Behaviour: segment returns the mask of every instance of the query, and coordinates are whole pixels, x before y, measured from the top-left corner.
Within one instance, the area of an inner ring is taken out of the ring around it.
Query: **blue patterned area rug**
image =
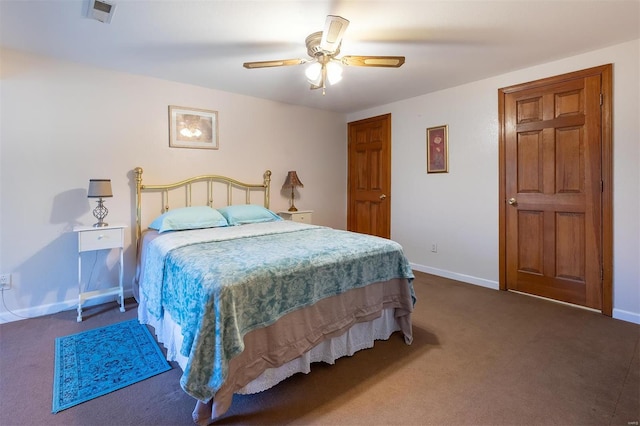
[[[55,369],[53,387],[53,405],[52,412],[55,413],[130,385],[171,369],[155,340],[145,325],[141,325],[137,320],[131,320],[75,334],[56,338],[55,345]]]

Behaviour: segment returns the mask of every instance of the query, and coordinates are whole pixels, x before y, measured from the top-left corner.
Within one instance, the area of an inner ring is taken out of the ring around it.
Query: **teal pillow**
[[[253,223],[276,221],[283,220],[282,218],[273,212],[259,205],[247,204],[243,205],[236,205],[219,208],[218,210],[224,217],[231,226]]]
[[[218,227],[224,227],[228,226],[226,219],[216,210],[207,206],[195,206],[193,207],[187,207],[170,210],[155,219],[149,226],[149,228],[158,230],[160,232],[195,229]]]

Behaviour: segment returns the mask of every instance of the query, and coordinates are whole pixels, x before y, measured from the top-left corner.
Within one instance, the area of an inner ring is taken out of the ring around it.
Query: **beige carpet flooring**
[[[419,298],[413,316],[415,342],[408,347],[396,332],[388,341],[377,342],[374,348],[340,360],[334,365],[315,364],[310,375],[298,374],[267,391],[254,395],[236,396],[229,412],[214,424],[332,425],[637,425],[640,418],[640,326],[606,317],[594,312],[514,293],[491,290],[417,272],[414,287]],[[81,323],[77,323],[75,310],[0,325],[0,425],[190,425],[193,402],[179,387],[180,369],[174,364],[173,370],[56,414],[51,413],[54,341],[57,337],[136,317],[136,301],[127,300],[127,313],[120,313],[115,303],[88,308]]]

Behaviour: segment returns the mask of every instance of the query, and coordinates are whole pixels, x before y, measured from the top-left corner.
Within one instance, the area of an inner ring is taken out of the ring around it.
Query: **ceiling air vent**
[[[112,3],[102,0],[90,0],[89,5],[88,17],[99,21],[105,23],[110,23],[113,15],[115,11],[116,5]]]

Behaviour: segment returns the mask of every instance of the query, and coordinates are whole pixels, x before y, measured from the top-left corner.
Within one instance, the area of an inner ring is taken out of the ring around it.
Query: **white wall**
[[[287,170],[296,170],[305,186],[297,192],[296,206],[300,209],[314,209],[314,223],[340,228],[346,225],[346,164],[345,123],[343,115],[289,105],[151,78],[105,70],[2,49],[0,89],[0,273],[13,273],[13,288],[3,293],[8,309],[24,316],[38,315],[72,307],[77,299],[77,237],[71,230],[75,224],[91,224],[96,222],[90,211],[96,206],[85,197],[89,178],[112,178],[114,197],[105,201],[109,211],[107,222],[127,224],[125,262],[125,282],[130,284],[134,260],[131,244],[134,233],[132,170],[137,166],[143,167],[145,183],[165,183],[200,174],[212,173],[232,176],[242,181],[261,182],[265,169],[273,171],[271,205],[275,211],[288,208],[288,193],[280,193]],[[168,104],[215,110],[219,112],[219,150],[168,148]],[[91,274],[91,288],[106,286],[116,273],[115,253],[83,254],[83,263]],[[0,307],[0,322],[19,319]]]
[[[640,324],[640,128],[640,41],[636,40],[573,57],[347,115],[349,122],[386,113],[392,113],[392,238],[402,244],[415,269],[498,289],[498,130],[497,101],[499,88],[609,63],[614,63],[614,116],[613,120],[614,148],[614,317]],[[448,174],[426,174],[426,128],[444,124],[449,125],[450,170]],[[439,245],[437,254],[430,251],[432,243]]]
[[[86,193],[89,178],[104,177],[113,179],[114,198],[107,200],[108,221],[133,225],[131,169],[141,165],[147,182],[168,181],[202,173],[230,174],[247,181],[260,180],[263,169],[273,170],[272,209],[279,210],[287,207],[287,195],[278,190],[287,170],[296,169],[305,185],[295,203],[301,209],[314,209],[314,222],[343,229],[346,222],[346,122],[392,112],[392,238],[400,242],[416,269],[492,288],[498,287],[498,211],[497,92],[498,88],[608,63],[614,63],[614,317],[640,323],[640,129],[640,41],[631,42],[426,95],[344,116],[156,79],[97,69],[6,50],[0,53],[0,273],[13,272],[13,288],[3,294],[8,308],[22,315],[36,315],[73,307],[76,296],[76,241],[71,229],[75,223],[94,223]],[[167,108],[169,104],[218,110],[220,114],[220,151],[173,149],[168,148]],[[425,128],[448,123],[450,144],[450,174],[426,174]],[[98,286],[114,276],[115,258],[89,257],[84,264],[96,263],[91,282]],[[134,256],[130,246],[134,229],[127,229],[126,280],[130,281]],[[0,322],[17,320],[0,305]],[[438,253],[430,253],[431,243],[438,244]]]

